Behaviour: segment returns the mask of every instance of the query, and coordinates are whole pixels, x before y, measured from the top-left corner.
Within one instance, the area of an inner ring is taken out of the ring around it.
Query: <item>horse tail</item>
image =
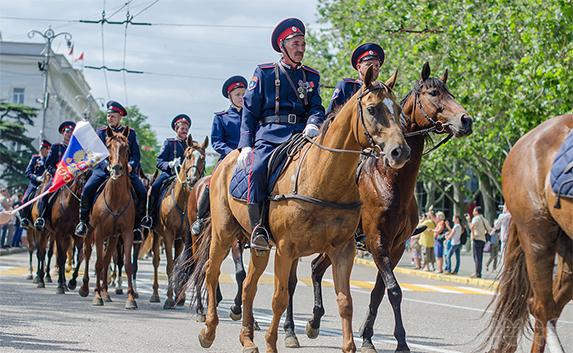
[[[494,297],[486,309],[486,311],[493,306],[493,313],[490,321],[482,333],[486,337],[478,351],[483,352],[486,347],[491,344],[492,350],[489,352],[514,352],[517,348],[517,341],[526,331],[532,329],[529,319],[528,299],[532,296],[532,291],[525,260],[525,254],[519,241],[517,228],[514,222],[510,223],[508,242],[505,250],[503,268],[499,276],[499,283]]]
[[[211,218],[204,219],[203,230],[194,242],[192,236],[188,235],[183,252],[177,259],[175,264],[172,278],[177,295],[179,299],[183,298],[187,289],[191,288],[191,303],[195,302],[198,296],[200,298],[206,294],[202,290],[206,272],[205,271],[206,264],[209,258],[209,251],[212,237],[211,232]]]

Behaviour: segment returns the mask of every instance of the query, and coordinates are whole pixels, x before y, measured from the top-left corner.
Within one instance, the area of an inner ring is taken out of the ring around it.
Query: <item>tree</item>
[[[2,167],[0,178],[11,187],[22,188],[27,185],[27,180],[24,173],[32,154],[37,152],[36,148],[32,145],[33,139],[26,136],[26,125],[34,125],[34,119],[37,113],[37,109],[18,104],[10,103],[0,103],[0,163]]]
[[[159,148],[155,132],[151,129],[151,125],[147,121],[148,117],[141,113],[137,106],[130,106],[126,108],[128,115],[122,119],[122,125],[127,125],[136,131],[141,152],[141,164],[143,171],[147,174],[151,174],[155,172],[156,167],[156,157],[159,152]],[[99,125],[106,125],[107,123],[106,113],[101,111],[95,123]]]

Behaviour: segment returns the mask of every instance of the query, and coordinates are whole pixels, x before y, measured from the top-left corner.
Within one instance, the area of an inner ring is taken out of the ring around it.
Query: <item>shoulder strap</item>
[[[279,117],[280,111],[279,113],[280,93],[280,78],[278,68],[278,63],[274,63],[275,84],[275,115]]]
[[[278,65],[281,71],[286,77],[298,100],[304,104],[305,108],[308,104],[308,101],[304,86],[306,83],[306,75],[303,69],[303,72],[302,70],[303,78],[303,86],[302,86],[298,89],[297,89],[290,76],[286,71],[283,66],[279,64],[280,65]],[[302,93],[302,98],[301,96]]]

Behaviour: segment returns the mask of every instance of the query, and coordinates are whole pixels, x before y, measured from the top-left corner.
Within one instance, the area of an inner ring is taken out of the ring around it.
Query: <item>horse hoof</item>
[[[106,302],[112,302],[112,300],[110,296],[108,295],[110,294],[107,294],[103,296],[103,301]]]
[[[372,343],[367,341],[363,341],[363,343],[360,349],[360,352],[363,353],[377,353],[377,351]]]
[[[38,284],[39,282],[39,277],[37,276],[35,276],[33,280],[33,284]]]
[[[135,300],[128,300],[125,305],[125,309],[130,310],[134,310],[138,308],[137,304]]]
[[[37,287],[38,288],[45,288],[45,283],[43,282],[38,282]]]
[[[311,326],[310,322],[307,322],[306,327],[306,333],[308,338],[312,339],[316,339],[319,335],[320,330],[321,329],[317,328],[316,329]]]
[[[285,347],[288,348],[300,348],[300,345],[298,340],[296,336],[294,335],[289,336],[285,337]]]
[[[78,283],[74,280],[70,280],[68,283],[68,287],[70,290],[74,290],[76,288],[77,284]]]
[[[46,274],[45,278],[45,282],[50,283],[52,283],[52,280],[50,275],[48,274]]]
[[[57,287],[56,294],[65,294],[65,289],[62,287]]]
[[[120,288],[116,288],[115,290],[115,294],[118,295],[123,295],[123,290]]]
[[[203,336],[203,332],[201,332],[198,336],[199,341],[202,348],[210,348],[213,343],[213,341],[210,341],[204,338]]]
[[[403,347],[401,348],[397,348],[395,352],[396,353],[411,353],[410,349],[409,348],[409,347]]]
[[[92,304],[94,306],[103,306],[104,304],[104,302],[102,298],[98,297],[94,297]]]
[[[229,314],[230,318],[234,321],[237,321],[241,319],[242,315],[241,311],[239,309],[238,313],[233,310],[234,306],[231,306],[231,309]]]
[[[164,303],[163,309],[166,310],[176,309],[175,308],[175,302],[171,299],[166,299]]]
[[[258,347],[254,346],[256,347],[243,348],[243,353],[259,353]]]
[[[31,274],[27,276],[26,279],[27,280],[33,280],[34,276],[33,278],[33,274],[32,276]]]
[[[160,301],[159,295],[157,294],[153,294],[150,298],[149,302],[150,301],[152,303],[159,303]]]
[[[89,294],[89,290],[85,289],[82,287],[78,290],[78,294],[82,297],[87,297]]]
[[[185,304],[185,299],[180,299],[182,300],[177,301],[176,305],[179,306],[184,306]]]
[[[260,331],[261,329],[257,321],[255,320],[254,319],[253,326],[254,331]]]
[[[195,321],[199,323],[202,323],[206,321],[206,315],[202,314],[195,314]]]
[[[133,296],[135,299],[139,298],[139,296],[138,292],[133,291],[135,292],[133,292]]]

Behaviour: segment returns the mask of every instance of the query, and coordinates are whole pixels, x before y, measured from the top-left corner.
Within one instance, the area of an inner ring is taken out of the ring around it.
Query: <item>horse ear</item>
[[[125,126],[123,132],[122,132],[125,137],[128,137],[129,136],[130,130],[129,126]]]
[[[108,126],[106,130],[106,133],[107,137],[113,137],[114,133],[112,129]]]
[[[385,85],[389,87],[392,90],[395,85],[397,79],[398,71],[399,70],[396,70],[392,76],[386,81]]]
[[[203,143],[201,147],[203,148],[201,149],[205,149],[207,148],[209,143],[209,139],[208,136],[206,136]]]
[[[371,86],[373,81],[373,77],[374,75],[372,66],[369,66],[365,75],[364,81],[364,85],[366,89],[369,89]]]
[[[192,136],[193,135],[189,134],[186,141],[188,147],[192,146],[194,141],[193,140]]]
[[[445,84],[446,84],[448,77],[448,69],[446,68],[443,74],[440,78],[441,81]]]
[[[421,80],[424,81],[430,77],[430,75],[431,71],[430,66],[428,62],[425,62],[422,69],[421,74]]]

